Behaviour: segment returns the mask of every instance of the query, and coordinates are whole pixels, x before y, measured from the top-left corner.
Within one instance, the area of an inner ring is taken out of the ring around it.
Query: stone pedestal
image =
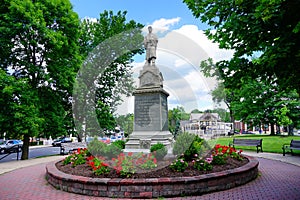
[[[169,95],[163,88],[163,78],[157,67],[153,65],[146,64],[140,72],[140,87],[135,90],[134,94],[135,98],[134,105],[134,129],[133,133],[129,136],[129,140],[126,144],[125,151],[132,149],[149,149],[153,145],[159,142],[170,148],[172,143],[173,138],[172,134],[168,131],[168,111],[167,98]]]

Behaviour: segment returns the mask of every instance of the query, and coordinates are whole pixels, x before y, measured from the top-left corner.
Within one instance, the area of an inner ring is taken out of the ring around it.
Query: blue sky
[[[175,24],[173,28],[178,28],[184,25],[189,24],[193,24],[199,27],[199,29],[204,29],[208,27],[205,24],[201,23],[199,19],[195,19],[191,12],[184,3],[180,0],[71,0],[72,6],[73,4],[74,11],[78,13],[81,18],[87,17],[98,18],[99,14],[106,10],[111,10],[115,12],[115,13],[120,10],[123,11],[127,11],[127,19],[130,20],[132,19],[136,21],[145,25],[150,24],[156,20],[163,18],[168,19],[180,18],[179,22]]]
[[[203,110],[216,108],[211,98],[210,91],[217,85],[214,79],[205,78],[199,71],[199,65],[202,60],[207,60],[210,56],[215,61],[229,59],[232,55],[233,51],[220,50],[217,45],[208,40],[203,31],[208,27],[193,16],[191,11],[187,7],[181,0],[81,0],[70,0],[73,6],[73,10],[78,13],[80,18],[99,18],[99,14],[106,10],[112,10],[116,14],[119,10],[127,11],[126,20],[134,20],[146,26],[151,25],[153,28],[153,32],[157,34],[159,38],[156,63],[163,75],[164,79],[164,87],[170,94],[168,101],[169,109],[179,106],[183,106],[187,112],[196,109]],[[135,57],[133,65],[134,76],[136,80],[138,86],[138,79],[139,71],[144,65],[144,55]],[[125,99],[118,114],[133,113],[133,98]],[[145,27],[145,29],[145,35],[147,32]]]

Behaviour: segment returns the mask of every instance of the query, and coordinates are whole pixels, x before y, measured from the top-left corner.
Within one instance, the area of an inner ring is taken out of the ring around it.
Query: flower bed
[[[216,145],[210,156],[202,158],[195,154],[189,161],[184,155],[180,156],[168,165],[161,169],[147,173],[142,173],[143,176],[136,171],[148,169],[152,170],[157,167],[157,161],[154,155],[138,155],[130,154],[126,156],[122,153],[108,162],[103,158],[88,155],[88,150],[78,150],[78,152],[68,157],[64,161],[57,163],[51,163],[47,165],[47,179],[50,184],[57,188],[70,192],[94,196],[128,198],[150,198],[200,194],[215,191],[227,189],[246,183],[254,179],[258,173],[258,161],[250,157],[243,157],[233,149],[227,146]],[[57,168],[60,166],[67,165],[70,172],[77,167],[82,167],[86,169],[90,166],[91,177],[87,177],[65,173]],[[215,172],[216,168],[220,169],[225,166],[228,161],[240,160],[247,160],[247,163],[237,168],[231,168]],[[189,170],[193,170],[198,173],[187,175],[183,173]],[[163,177],[161,173],[165,170],[168,170],[167,175]],[[159,177],[154,176],[158,172]],[[174,176],[170,176],[172,172]]]

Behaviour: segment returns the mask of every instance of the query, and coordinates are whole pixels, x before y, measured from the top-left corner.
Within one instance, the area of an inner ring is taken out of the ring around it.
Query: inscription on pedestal
[[[141,96],[139,95],[135,97],[135,130],[160,130],[160,115],[159,117],[160,110],[159,112],[160,99],[158,94],[151,94],[149,95],[145,95]]]

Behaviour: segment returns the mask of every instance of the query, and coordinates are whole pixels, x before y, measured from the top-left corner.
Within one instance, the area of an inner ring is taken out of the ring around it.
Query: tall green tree
[[[219,43],[221,48],[231,49],[235,49],[234,58],[226,62],[220,62],[219,65],[220,70],[224,71],[228,74],[232,75],[239,71],[245,75],[249,75],[255,78],[263,76],[267,78],[273,77],[272,81],[282,88],[291,88],[296,90],[300,95],[300,70],[299,66],[300,60],[300,16],[299,12],[300,6],[300,1],[296,0],[235,0],[237,1],[227,0],[218,1],[212,0],[183,0],[195,16],[212,27],[205,32],[209,38]],[[259,62],[254,63],[248,58],[258,54]],[[250,70],[242,70],[247,67]],[[243,62],[243,65],[236,64]]]
[[[188,113],[186,113],[183,107],[177,106],[178,107],[174,108],[173,109],[168,111],[168,116],[169,130],[174,136],[175,137],[179,134],[180,130],[180,121],[183,120],[188,120],[190,116]]]
[[[51,135],[52,130],[48,127],[57,127],[61,126],[61,119],[71,112],[71,102],[72,90],[75,77],[80,65],[81,57],[79,56],[78,39],[79,22],[78,15],[72,11],[72,6],[68,0],[4,0],[0,6],[0,46],[1,50],[0,59],[0,67],[5,71],[8,76],[13,76],[17,82],[22,81],[24,85],[15,91],[27,90],[28,94],[23,92],[19,95],[17,105],[17,111],[11,111],[15,117],[13,132],[18,133],[17,137],[23,138],[24,143],[22,157],[21,159],[28,159],[29,137],[38,136],[38,132],[49,131],[46,135]],[[48,119],[41,121],[46,122],[37,127],[36,122],[32,123],[27,122],[37,118]],[[56,100],[44,98],[49,97],[49,92]],[[28,129],[31,126],[35,127],[35,131]],[[50,113],[47,113],[51,107],[53,108]],[[48,120],[52,118],[55,120]]]
[[[231,104],[235,99],[235,96],[233,90],[229,88],[226,88],[224,84],[224,75],[223,78],[219,72],[217,65],[213,62],[212,58],[208,59],[203,61],[202,60],[200,66],[200,70],[204,75],[206,77],[214,77],[218,81],[217,85],[211,92],[212,98],[215,103],[219,105],[221,105],[221,103],[225,103],[229,111],[230,121],[233,125],[233,130],[235,129],[234,124],[235,119],[233,110]],[[224,115],[222,111],[218,109],[218,112],[220,116],[224,116],[223,121],[227,121],[226,114]]]
[[[133,60],[134,55],[143,53],[142,44],[143,37],[142,34],[136,34],[135,39],[133,34],[131,40],[138,40],[140,44],[135,50],[129,51],[114,59],[112,63],[97,77],[98,84],[96,94],[96,98],[111,107],[112,111],[114,112],[117,106],[122,102],[121,95],[131,95],[133,91],[133,81],[131,77],[132,73],[130,64]],[[127,11],[119,11],[115,14],[111,11],[104,11],[95,22],[88,19],[84,19],[81,24],[81,35],[80,39],[81,43],[81,54],[86,55],[91,52],[100,44],[106,40],[118,34],[126,33],[126,31],[141,29],[143,25],[132,20],[128,21],[126,19]],[[120,38],[120,44],[123,44],[122,38]],[[100,54],[104,52],[96,52]]]
[[[119,11],[115,14],[111,11],[104,11],[96,21],[86,19],[82,21],[80,28],[80,47],[81,54],[85,56],[85,60],[83,64],[84,71],[78,75],[78,84],[76,89],[75,108],[75,115],[77,127],[81,130],[78,136],[80,140],[86,133],[83,127],[90,129],[88,130],[97,129],[97,120],[101,129],[107,129],[108,125],[107,122],[99,117],[103,107],[110,108],[110,115],[114,114],[117,107],[122,101],[122,96],[130,95],[133,91],[133,80],[131,74],[131,64],[133,56],[137,54],[143,53],[142,43],[143,39],[141,32],[143,25],[131,20],[126,20],[126,12]],[[92,114],[97,113],[98,119],[93,119]],[[113,120],[109,120],[114,125]],[[86,114],[82,114],[87,110]],[[86,119],[89,115],[89,120]]]
[[[212,27],[206,31],[206,35],[212,40],[219,43],[220,48],[231,49],[235,50],[233,58],[228,61],[221,61],[215,64],[224,85],[225,91],[232,95],[231,104],[235,104],[234,109],[238,117],[272,123],[277,120],[273,111],[280,108],[280,95],[289,94],[296,90],[298,94],[300,93],[299,80],[300,72],[298,67],[300,59],[300,16],[298,11],[300,7],[300,2],[297,0],[244,0],[232,1],[228,0],[220,1],[206,0],[208,1],[194,0],[184,0],[195,17],[200,18],[201,21],[209,24]],[[254,89],[252,100],[247,93],[250,89]],[[290,110],[298,112],[297,106]],[[299,96],[297,100],[299,103]]]
[[[123,130],[124,130],[124,134],[126,137],[130,135],[133,131],[134,123],[134,115],[130,113],[129,114],[116,116],[116,121],[118,126]]]

